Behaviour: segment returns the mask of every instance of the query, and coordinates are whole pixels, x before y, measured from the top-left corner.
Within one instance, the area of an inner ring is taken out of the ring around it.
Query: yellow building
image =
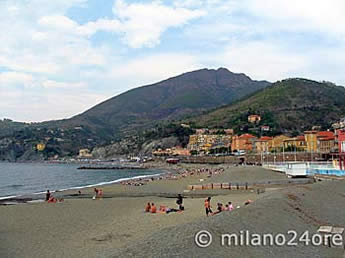
[[[296,150],[297,151],[306,151],[307,149],[306,140],[305,142],[305,137],[302,135],[303,136],[299,136],[285,140],[284,141],[284,148],[286,149],[291,148]]]
[[[255,151],[258,153],[265,153],[269,152],[269,141],[273,140],[272,139],[272,137],[269,137],[265,136],[260,138],[254,142],[255,147]]]
[[[88,149],[80,149],[79,152],[79,157],[82,158],[91,158],[92,156],[92,155]]]
[[[191,135],[189,138],[189,142],[187,148],[190,150],[202,151],[206,153],[208,153],[212,148],[223,147],[229,148],[231,145],[231,135],[210,134],[197,134],[195,135]]]
[[[306,145],[306,148],[307,152],[317,152],[318,148],[318,141],[317,136],[318,132],[316,131],[305,131],[304,133]]]
[[[280,135],[273,138],[273,139],[268,142],[268,147],[270,152],[275,151],[279,151],[283,148],[284,144],[283,144],[285,140],[291,139],[287,136],[283,135]]]
[[[252,115],[248,116],[248,122],[253,123],[260,122],[261,121],[261,117],[258,115]]]
[[[40,143],[36,145],[36,149],[39,151],[44,151],[46,147],[46,145],[42,143]]]

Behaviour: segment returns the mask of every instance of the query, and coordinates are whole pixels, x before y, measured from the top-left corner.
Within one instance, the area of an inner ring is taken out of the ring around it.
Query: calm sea
[[[52,191],[70,189],[81,187],[99,185],[118,182],[129,178],[146,176],[158,174],[162,172],[155,170],[80,170],[76,169],[81,165],[75,164],[58,164],[24,163],[0,163],[0,199],[4,197],[30,194],[43,192],[49,189]]]

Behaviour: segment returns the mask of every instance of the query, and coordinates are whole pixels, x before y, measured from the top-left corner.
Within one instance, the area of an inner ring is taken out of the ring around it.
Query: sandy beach
[[[269,255],[286,257],[290,251],[284,254],[284,248],[236,248],[229,253],[229,248],[219,248],[216,243],[205,249],[198,248],[194,243],[193,237],[198,230],[205,229],[215,234],[237,229],[252,229],[258,232],[283,232],[288,228],[296,227],[296,230],[308,229],[314,232],[321,223],[341,226],[345,224],[345,207],[344,202],[345,192],[345,181],[325,182],[307,185],[270,187],[263,194],[258,194],[254,191],[204,190],[184,192],[189,184],[200,184],[200,178],[206,183],[283,179],[286,175],[256,167],[232,167],[220,165],[207,167],[214,169],[223,168],[225,172],[208,177],[206,173],[173,179],[154,180],[141,186],[115,184],[102,187],[105,197],[101,200],[92,200],[93,189],[83,189],[81,196],[74,196],[75,190],[55,194],[66,199],[61,203],[52,204],[44,203],[21,204],[9,206],[0,206],[0,257],[144,257],[163,256],[202,257],[206,256],[255,257],[265,257]],[[159,214],[150,214],[143,212],[146,202],[154,202],[157,206],[166,205],[176,209],[176,196],[179,192],[186,196],[184,200],[185,211],[181,213]],[[343,257],[343,249],[335,248],[309,248],[296,248],[296,257]],[[207,195],[211,196],[214,209],[217,202],[226,203],[230,201],[240,208],[230,212],[224,212],[211,217],[205,217],[204,200]],[[170,167],[170,169],[178,170],[202,168],[206,166],[185,164]],[[244,202],[249,199],[254,201],[251,205],[243,206]],[[332,195],[320,194],[329,191]]]

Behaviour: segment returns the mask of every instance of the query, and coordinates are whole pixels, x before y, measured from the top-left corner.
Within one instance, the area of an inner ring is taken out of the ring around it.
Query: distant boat
[[[179,163],[180,160],[175,158],[170,158],[166,159],[166,162],[170,164],[175,164]]]

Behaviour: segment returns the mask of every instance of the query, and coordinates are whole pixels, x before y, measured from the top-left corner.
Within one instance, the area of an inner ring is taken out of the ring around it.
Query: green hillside
[[[279,81],[264,89],[231,105],[225,106],[189,120],[189,122],[198,127],[215,127],[234,128],[237,132],[248,131],[258,129],[260,125],[269,125],[272,129],[271,134],[276,134],[284,132],[295,134],[311,129],[312,126],[320,126],[324,128],[328,128],[332,122],[339,120],[345,113],[345,88],[324,82],[322,83],[304,79],[286,79],[288,80]],[[262,118],[260,124],[256,125],[249,124],[247,119],[249,114],[259,114]]]

